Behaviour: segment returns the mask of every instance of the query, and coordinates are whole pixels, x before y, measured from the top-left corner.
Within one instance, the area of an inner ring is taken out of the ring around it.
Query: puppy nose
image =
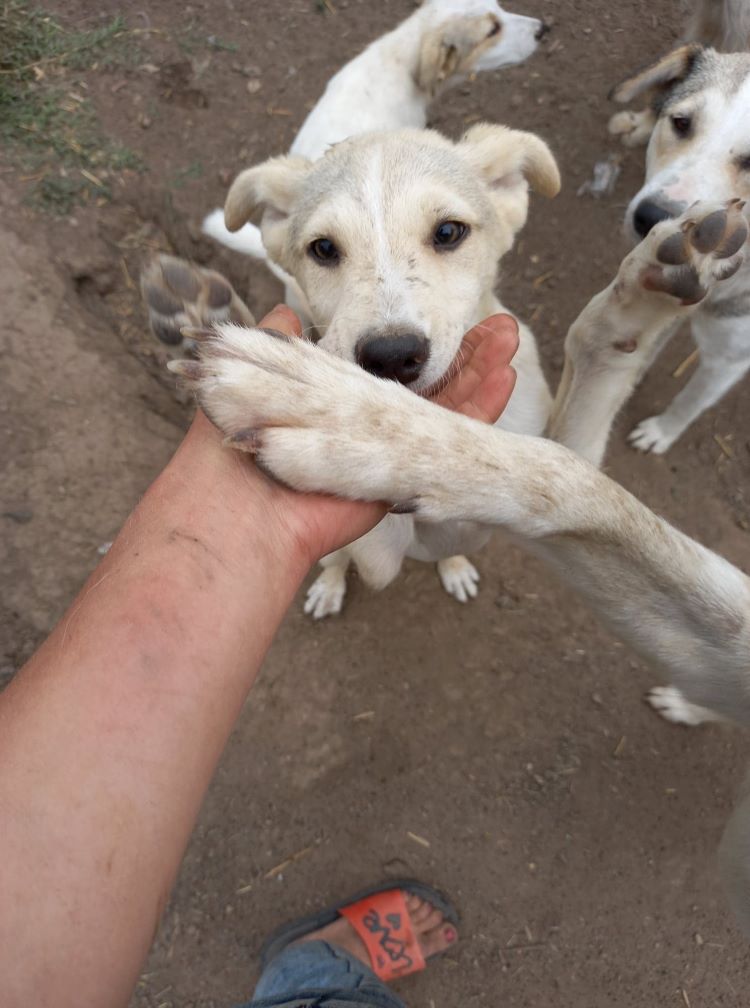
[[[649,200],[643,200],[637,206],[634,213],[633,221],[633,225],[636,232],[641,238],[645,237],[656,224],[663,220],[670,219],[673,215],[671,212],[658,204]]]
[[[535,39],[540,40],[551,31],[551,26],[545,22],[541,21],[535,33]]]
[[[358,343],[356,358],[358,365],[375,376],[396,381],[405,385],[413,383],[418,377],[429,356],[429,342],[424,336],[414,333],[370,335]]]

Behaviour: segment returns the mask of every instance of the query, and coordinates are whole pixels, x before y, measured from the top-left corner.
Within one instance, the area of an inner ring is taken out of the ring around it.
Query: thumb
[[[301,337],[302,333],[301,322],[295,313],[287,306],[283,304],[280,304],[275,307],[259,322],[259,327],[264,328],[273,329],[289,336]]]

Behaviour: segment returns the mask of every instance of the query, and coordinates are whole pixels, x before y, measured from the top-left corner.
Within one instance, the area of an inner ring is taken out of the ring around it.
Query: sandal
[[[426,964],[406,906],[405,894],[417,896],[442,913],[446,921],[456,926],[459,920],[457,911],[447,898],[436,889],[414,880],[390,880],[353,895],[348,899],[302,919],[297,920],[281,927],[266,940],[261,951],[261,961],[263,969],[290,944],[332,923],[340,917],[347,919],[365,945],[370,958],[370,967],[378,978],[386,982],[424,969]]]

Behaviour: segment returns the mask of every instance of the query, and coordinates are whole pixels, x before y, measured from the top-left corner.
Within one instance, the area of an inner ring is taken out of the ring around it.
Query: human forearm
[[[220,435],[200,413],[175,458],[151,489],[48,642],[0,699],[0,824],[0,1003],[3,1007],[125,1005],[153,934],[208,781],[258,667],[300,580],[313,562],[365,533],[384,515],[384,506],[297,494],[266,479],[242,453],[223,449]],[[508,365],[516,346],[514,322],[497,316],[467,335],[460,368],[440,394],[442,404],[484,420],[495,420],[512,390],[514,374]],[[263,320],[266,326],[299,336],[299,321],[282,307]]]
[[[7,1008],[28,1004],[126,1004],[140,964],[150,942],[211,774],[264,654],[310,562],[267,508],[273,503],[272,488],[248,468],[249,487],[224,468],[248,464],[233,453],[195,452],[191,438],[147,494],[104,560],[45,645],[0,698],[0,816],[3,839],[0,885],[0,1002]],[[235,496],[237,482],[246,496]]]

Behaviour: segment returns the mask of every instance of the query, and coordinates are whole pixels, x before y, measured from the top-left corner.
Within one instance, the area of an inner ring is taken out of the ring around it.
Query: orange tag
[[[381,979],[387,981],[424,969],[425,963],[418,941],[412,927],[403,892],[397,889],[377,893],[340,910],[339,914],[350,922],[365,945],[369,954],[373,971]]]

